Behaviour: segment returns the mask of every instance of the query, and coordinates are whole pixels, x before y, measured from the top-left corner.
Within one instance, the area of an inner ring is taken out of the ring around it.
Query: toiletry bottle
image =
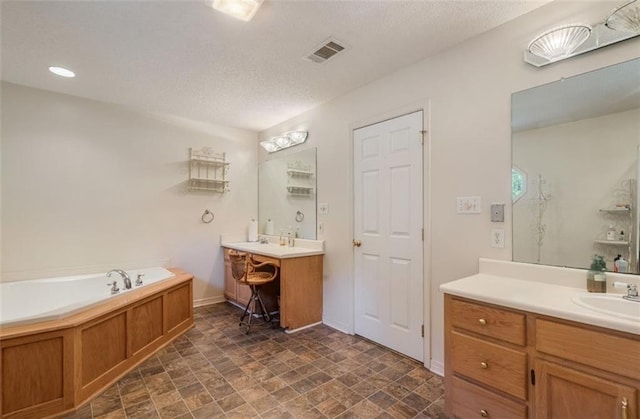
[[[283,229],[280,229],[280,233],[279,244],[280,246],[284,246],[285,244],[285,239],[283,233]]]
[[[629,272],[628,271],[628,262],[622,257],[620,257],[616,262],[616,272],[625,273]]]
[[[599,255],[594,255],[590,268],[590,269],[587,273],[587,290],[590,292],[595,292],[602,293],[606,292],[606,263],[603,256]]]
[[[621,230],[619,235],[618,240],[623,241],[625,241],[625,236],[624,231]]]
[[[614,272],[619,272],[618,269],[618,261],[622,256],[623,255],[619,254],[614,258]]]
[[[613,225],[609,225],[608,231],[607,232],[606,239],[609,240],[613,241],[617,239],[617,233]]]

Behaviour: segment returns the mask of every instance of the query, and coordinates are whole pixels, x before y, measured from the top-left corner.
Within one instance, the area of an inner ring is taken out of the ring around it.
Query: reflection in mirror
[[[617,266],[624,268],[624,263],[613,263],[619,256],[628,263],[628,272],[638,273],[639,230],[638,219],[638,188],[640,133],[640,58],[630,61],[512,94],[512,181],[524,180],[524,187],[513,186],[511,190],[523,191],[513,202],[513,261],[589,269],[594,254],[605,256],[607,271],[615,271]]]
[[[290,231],[298,237],[306,239],[316,239],[316,149],[312,148],[259,163],[259,234],[277,235],[286,234]]]

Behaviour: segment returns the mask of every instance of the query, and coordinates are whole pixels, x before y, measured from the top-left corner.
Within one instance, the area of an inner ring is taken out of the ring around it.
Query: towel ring
[[[304,219],[304,214],[300,211],[298,210],[295,217],[295,221],[298,222],[302,222]]]
[[[207,208],[202,215],[201,218],[201,220],[205,223],[211,223],[214,219],[214,214],[210,211]]]

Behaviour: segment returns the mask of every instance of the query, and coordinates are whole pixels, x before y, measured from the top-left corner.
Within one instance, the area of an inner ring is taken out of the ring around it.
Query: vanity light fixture
[[[50,72],[51,72],[57,75],[68,78],[72,78],[75,77],[75,73],[72,71],[65,68],[52,66],[48,68]]]
[[[605,21],[605,26],[613,30],[631,33],[640,34],[640,2],[637,0],[631,0],[614,9]]]
[[[572,53],[589,38],[592,30],[591,25],[579,24],[573,24],[565,25],[546,31],[536,37],[528,46],[528,51],[537,56],[552,61],[567,57]]]
[[[263,0],[207,0],[206,3],[214,9],[238,19],[246,22],[251,20],[263,2]]]
[[[561,26],[544,32],[531,41],[524,53],[524,61],[536,67],[540,67],[629,39],[640,35],[640,0],[627,0],[623,4],[615,8],[607,17],[591,25],[580,23]]]
[[[267,140],[260,142],[260,144],[266,151],[270,153],[274,152],[290,147],[301,144],[305,142],[308,136],[308,131],[292,131],[283,134],[283,135]]]

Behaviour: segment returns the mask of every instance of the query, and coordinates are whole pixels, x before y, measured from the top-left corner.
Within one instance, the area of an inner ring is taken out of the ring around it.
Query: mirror
[[[295,153],[277,157],[259,164],[259,218],[259,234],[275,235],[286,234],[290,230],[300,238],[309,239],[316,239],[316,149],[312,148]]]
[[[628,273],[638,273],[639,230],[638,219],[639,195],[638,191],[640,131],[640,58],[512,94],[512,171],[513,261],[589,269],[595,254],[604,256],[608,272],[616,270],[615,259],[620,255],[628,264]]]

